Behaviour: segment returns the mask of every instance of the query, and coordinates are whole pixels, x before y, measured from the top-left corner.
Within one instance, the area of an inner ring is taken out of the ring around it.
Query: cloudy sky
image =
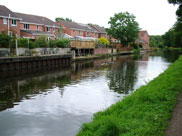
[[[170,4],[168,4],[167,0],[0,0],[0,5],[4,5],[13,11],[30,14],[45,16],[53,20],[57,17],[67,17],[72,19],[73,21],[81,23],[89,23],[98,24],[105,27],[109,27],[108,22],[110,17],[114,15],[114,13],[123,12],[127,11],[135,15],[138,22],[143,30],[147,30],[150,35],[157,35],[164,34],[175,23],[176,19],[175,11],[178,8]]]

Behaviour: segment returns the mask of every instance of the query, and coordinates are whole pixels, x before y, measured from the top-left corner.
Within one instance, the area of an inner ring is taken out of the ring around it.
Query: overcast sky
[[[138,22],[140,26],[143,30],[147,30],[150,35],[159,35],[163,34],[170,29],[175,22],[176,18],[175,11],[178,8],[170,4],[168,4],[167,0],[0,0],[0,5],[4,5],[13,11],[23,13],[38,15],[45,16],[53,20],[57,17],[66,17],[71,18],[74,22],[84,23],[88,24],[89,23],[97,24],[105,27],[109,27],[108,22],[110,17],[114,15],[114,13],[123,12],[127,11],[135,15]]]

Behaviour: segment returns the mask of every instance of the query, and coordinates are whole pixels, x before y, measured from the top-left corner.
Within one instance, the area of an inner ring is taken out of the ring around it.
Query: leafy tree
[[[44,47],[48,47],[48,44],[47,37],[43,35],[40,36],[40,37],[35,40],[35,46],[38,47],[42,47],[40,48]]]
[[[174,47],[175,45],[175,31],[173,28],[171,29],[162,36],[163,42],[164,40],[164,45],[168,47]]]
[[[101,44],[105,45],[109,45],[109,41],[104,37],[102,37],[98,39],[98,44],[100,44],[103,45]]]
[[[18,41],[18,45],[19,49],[21,47],[29,48],[28,39],[24,38],[19,38]]]
[[[65,48],[68,47],[69,43],[70,45],[70,40],[69,39],[59,38],[61,39],[57,39],[56,42],[56,46],[61,48]]]
[[[51,48],[55,48],[56,46],[56,40],[54,40],[50,39],[49,42],[49,47]]]
[[[138,38],[138,34],[140,29],[139,30],[139,25],[135,20],[136,17],[134,15],[127,12],[122,13],[122,12],[119,13],[114,15],[114,17],[111,17],[109,22],[108,23],[110,24],[110,28],[107,29],[108,34],[115,38],[119,40],[122,45],[127,46],[130,44],[131,44],[131,45],[135,43],[136,39]]]
[[[182,21],[182,0],[168,0],[168,1],[170,4],[179,5],[178,10],[177,8],[176,14],[178,17],[178,21]]]
[[[68,18],[57,17],[55,20],[56,22],[61,21],[67,21],[72,22],[72,19]]]
[[[2,31],[0,35],[0,47],[3,47],[8,48],[9,46],[10,39],[11,39],[6,32]]]
[[[149,36],[150,38],[150,47],[157,48],[163,48],[164,46],[163,39],[161,35],[153,35]]]

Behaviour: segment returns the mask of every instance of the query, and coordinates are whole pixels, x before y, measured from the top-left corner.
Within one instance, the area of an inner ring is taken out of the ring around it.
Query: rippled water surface
[[[177,59],[179,53],[169,51],[167,52],[151,53],[138,56],[123,56],[91,61],[82,62],[73,64],[70,68],[47,68],[43,70],[33,70],[13,71],[4,73],[0,72],[0,136],[74,136],[79,130],[82,123],[91,121],[93,114],[108,107],[118,101],[123,99],[124,96],[128,95],[141,86],[146,84],[165,70],[173,62]]]

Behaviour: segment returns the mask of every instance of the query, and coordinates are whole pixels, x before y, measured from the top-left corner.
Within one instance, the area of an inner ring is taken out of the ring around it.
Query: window
[[[53,32],[55,32],[55,28],[53,28]]]
[[[37,30],[39,30],[39,25],[37,25]]]
[[[25,30],[29,30],[30,29],[30,25],[28,24],[24,24],[24,28]]]
[[[12,26],[17,26],[17,20],[12,19]]]
[[[3,18],[3,24],[7,25],[7,18]]]
[[[89,32],[87,32],[87,36],[89,36]]]
[[[50,32],[51,28],[49,27],[47,27],[47,32]]]
[[[82,31],[79,30],[79,35],[82,35]]]

